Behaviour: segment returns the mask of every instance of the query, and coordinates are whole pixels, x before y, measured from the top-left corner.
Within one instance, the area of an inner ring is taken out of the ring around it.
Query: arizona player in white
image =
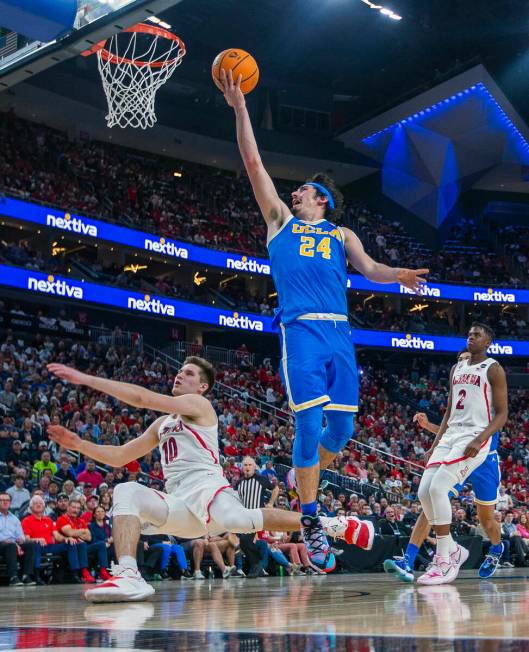
[[[89,375],[59,364],[48,364],[48,369],[57,376],[74,384],[86,385],[136,407],[152,409],[166,414],[153,422],[142,435],[122,446],[99,445],[81,439],[74,433],[61,426],[49,426],[48,431],[52,440],[67,448],[78,451],[112,467],[121,467],[131,461],[142,457],[158,446],[168,494],[132,482],[118,484],[114,490],[113,535],[118,565],[112,568],[112,579],[85,592],[85,597],[92,602],[107,602],[143,600],[154,593],[154,588],[144,581],[137,569],[136,548],[141,532],[146,534],[165,533],[185,538],[197,538],[209,534],[216,535],[224,532],[249,533],[263,530],[296,531],[300,529],[300,514],[277,509],[246,509],[224,476],[219,461],[218,438],[218,419],[211,403],[204,395],[214,385],[214,369],[207,360],[193,356],[186,359],[174,381],[173,396],[158,394],[139,386]],[[331,536],[338,537],[365,549],[371,549],[374,537],[373,524],[349,517],[324,519],[325,531]]]
[[[467,477],[487,459],[493,434],[501,429],[507,420],[507,386],[505,372],[498,362],[486,354],[494,336],[493,332],[487,325],[475,322],[468,333],[467,348],[471,355],[470,359],[458,362],[451,370],[447,409],[437,435],[431,448],[425,455],[426,468],[421,481],[418,494],[426,517],[433,526],[437,536],[437,548],[434,560],[427,572],[416,580],[421,584],[444,584],[453,581],[457,576],[460,567],[468,557],[468,551],[455,543],[450,533],[452,514],[449,493],[452,487],[464,482]]]

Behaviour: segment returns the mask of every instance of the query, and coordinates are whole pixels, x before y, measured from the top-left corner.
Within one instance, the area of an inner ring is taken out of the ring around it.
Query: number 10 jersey
[[[217,476],[224,479],[222,468],[219,463],[218,434],[218,424],[206,427],[187,423],[178,415],[169,415],[161,424],[158,431],[159,437],[159,448],[163,473],[166,481],[166,490],[169,494],[178,486],[183,479],[187,479],[189,475],[198,471],[208,472],[208,477]]]

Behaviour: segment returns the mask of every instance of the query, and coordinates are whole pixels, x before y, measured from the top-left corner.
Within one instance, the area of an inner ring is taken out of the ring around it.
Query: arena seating
[[[63,132],[23,120],[10,112],[0,114],[0,192],[55,206],[79,214],[90,215],[165,236],[223,249],[265,255],[265,228],[246,177],[199,165],[172,161],[94,141],[73,141]],[[369,253],[378,260],[395,266],[420,267],[426,266],[431,269],[430,280],[512,286],[527,285],[527,247],[516,238],[524,233],[510,228],[495,227],[495,237],[487,241],[477,239],[477,227],[472,221],[464,220],[457,224],[442,253],[433,251],[408,234],[400,224],[347,196],[343,222],[357,231]],[[292,183],[278,181],[278,190],[287,202],[294,187]],[[507,242],[499,252],[492,242]],[[181,178],[173,175],[179,169],[185,169]]]
[[[152,412],[129,409],[112,399],[85,388],[65,385],[47,374],[44,365],[54,360],[74,365],[89,372],[135,383],[162,392],[170,392],[175,367],[142,351],[142,339],[136,336],[126,347],[111,332],[92,341],[72,340],[66,336],[41,338],[7,331],[0,344],[0,468],[4,490],[13,484],[14,474],[24,474],[29,490],[44,492],[50,513],[56,505],[48,476],[37,464],[44,450],[49,450],[55,464],[72,465],[74,476],[83,469],[83,462],[73,459],[46,439],[46,423],[59,422],[98,442],[123,443],[143,430],[156,417]],[[330,514],[340,509],[379,521],[388,502],[398,511],[404,534],[410,534],[405,518],[412,501],[416,500],[423,454],[433,437],[412,424],[412,415],[418,410],[427,412],[433,422],[440,422],[445,405],[449,365],[441,365],[429,358],[412,358],[408,368],[393,376],[376,354],[362,362],[360,411],[356,420],[354,437],[324,476],[328,486],[320,495],[322,509]],[[290,465],[293,428],[278,374],[269,361],[251,366],[242,355],[240,364],[219,366],[212,401],[219,415],[219,437],[226,477],[234,483],[240,475],[240,459],[245,455],[254,456],[260,468],[271,462],[271,475],[281,488],[280,497],[291,499],[283,477]],[[529,461],[529,396],[523,391],[510,393],[510,418],[502,433],[499,447],[506,495],[519,512],[527,510],[525,470]],[[118,482],[133,478],[153,486],[161,486],[162,480],[158,465],[158,452],[154,452],[123,469],[103,469],[104,481],[111,488]],[[462,503],[470,523],[476,525],[470,490]],[[79,487],[83,502],[90,493],[100,494],[95,487],[84,491]],[[21,451],[12,443],[21,440]]]

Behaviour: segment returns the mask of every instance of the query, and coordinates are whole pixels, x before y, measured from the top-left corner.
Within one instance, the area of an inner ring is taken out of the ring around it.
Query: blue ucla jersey
[[[347,315],[346,285],[347,281],[345,245],[343,230],[325,219],[309,223],[290,216],[282,227],[269,241],[268,246],[272,274],[278,295],[279,308],[275,319],[287,325],[301,315],[309,313],[330,313]]]

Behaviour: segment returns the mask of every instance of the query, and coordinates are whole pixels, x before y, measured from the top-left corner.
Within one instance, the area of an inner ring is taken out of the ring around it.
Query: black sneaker
[[[249,571],[246,576],[248,578],[256,578],[262,576],[263,576],[262,573],[263,569],[261,564],[257,563],[250,568]]]
[[[318,516],[303,515],[301,518],[302,531],[309,558],[314,565],[324,572],[331,572],[336,566],[336,559],[330,547],[321,522]]]
[[[17,577],[19,576],[14,576],[10,578],[9,582],[9,586],[23,586],[23,582]]]
[[[24,575],[22,579],[22,583],[27,586],[36,585],[36,581],[32,577],[28,575]]]

